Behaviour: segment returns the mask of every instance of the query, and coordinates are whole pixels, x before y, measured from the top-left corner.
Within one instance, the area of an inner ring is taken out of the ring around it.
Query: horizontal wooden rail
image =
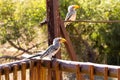
[[[101,20],[97,21],[96,19],[96,21],[90,20],[81,20],[69,21],[70,20],[67,21],[63,20],[63,22],[70,22],[79,23],[83,22],[88,23],[120,23],[120,20]],[[49,23],[47,21],[45,22],[41,22],[40,25],[43,25]]]
[[[80,69],[80,71],[81,73],[90,74],[90,73],[96,75],[102,76],[115,77],[117,78],[118,76],[119,73],[120,75],[120,66],[116,66],[101,64],[92,63],[88,62],[81,62],[69,61],[57,59],[56,59],[52,61],[50,60],[43,60],[41,64],[41,66],[49,69],[55,70],[56,68],[59,69],[60,71],[75,72],[77,71],[75,70],[79,70],[77,67],[76,69],[76,65],[78,67],[79,65]],[[13,63],[4,64],[0,65],[0,70],[1,74],[0,72],[1,75],[5,74],[7,76],[8,71],[6,74],[6,70],[7,72],[6,67],[10,67],[8,69],[9,69],[9,73],[13,72],[16,73],[16,69],[18,70],[20,70],[24,71],[24,69],[26,69],[30,68],[30,63],[29,63],[31,60],[19,60],[21,61],[11,62]],[[38,60],[36,59],[32,60],[34,62],[33,66],[37,66],[37,64]],[[56,61],[58,65],[59,63],[59,67],[57,66],[58,67],[54,66],[56,65]],[[15,69],[15,67],[16,63],[18,67],[16,68]],[[95,71],[93,71],[91,73],[91,69]],[[22,70],[21,67],[22,66],[25,66],[23,67],[22,68]],[[93,66],[92,67],[92,68],[89,67]],[[109,74],[106,74],[107,73]]]
[[[98,21],[88,20],[77,20],[73,21],[63,21],[66,22],[78,22],[76,23],[80,22],[93,23],[120,23],[120,20],[102,20]]]

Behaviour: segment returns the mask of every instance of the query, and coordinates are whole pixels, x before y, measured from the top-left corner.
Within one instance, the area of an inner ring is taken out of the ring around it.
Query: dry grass
[[[37,27],[34,27],[35,30],[37,34],[36,35],[35,39],[31,42],[29,44],[25,45],[24,41],[22,42],[24,43],[20,44],[25,46],[21,46],[25,49],[30,48],[31,47],[35,45],[35,44],[39,44],[39,45],[31,49],[30,51],[34,53],[33,54],[38,51],[41,51],[46,49],[48,45],[48,43],[43,41],[47,41],[47,31],[46,26],[40,27],[42,28],[35,26]],[[17,56],[18,58],[21,57],[21,56],[22,54],[20,53],[25,53],[24,52],[15,48],[8,43],[4,43],[6,44],[0,45],[0,57],[1,57],[2,56],[7,56],[5,55],[9,56],[13,56],[19,55],[19,56]],[[1,58],[3,59],[0,58],[0,63],[1,64],[2,64],[6,63],[15,61],[17,60],[6,58],[8,59]],[[20,54],[21,54],[20,56],[19,53]]]

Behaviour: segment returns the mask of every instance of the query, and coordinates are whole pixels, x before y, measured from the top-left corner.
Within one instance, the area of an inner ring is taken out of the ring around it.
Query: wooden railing
[[[120,67],[118,66],[113,66],[100,64],[96,64],[87,62],[80,62],[70,61],[60,60],[56,59],[58,60],[52,60],[54,61],[48,60],[43,60],[45,61],[37,60],[23,60],[19,61],[6,64],[4,64],[0,65],[0,80],[48,80],[47,77],[47,69],[54,70],[56,75],[55,76],[56,79],[54,80],[60,80],[60,76],[59,75],[61,71],[64,71],[76,73],[76,79],[79,80],[84,80],[82,76],[82,74],[88,74],[90,76],[90,80],[94,80],[94,76],[96,75],[105,77],[104,78],[104,80],[108,80],[108,77],[114,77],[119,79],[117,80],[120,80]],[[12,72],[12,76],[11,74]]]
[[[79,80],[85,80],[82,75],[83,74],[88,74],[90,79],[90,80],[94,80],[94,76],[96,75],[104,77],[104,80],[108,80],[108,76],[109,77],[119,78],[117,79],[120,80],[120,68],[119,66],[115,66],[99,64],[92,63],[86,62],[81,62],[69,61],[56,59],[51,61],[52,60],[46,60],[40,61],[42,60],[37,60],[33,59],[35,60],[22,60],[6,64],[1,64],[0,67],[0,80],[49,80],[47,79],[48,69],[55,71],[55,75],[54,80],[60,80],[61,78],[60,73],[61,75],[61,71],[72,72],[72,73],[76,73],[76,79]]]

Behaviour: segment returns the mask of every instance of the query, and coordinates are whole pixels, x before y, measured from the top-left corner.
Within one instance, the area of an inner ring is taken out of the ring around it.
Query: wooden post
[[[46,0],[47,8],[47,15],[48,29],[48,44],[51,45],[53,41],[53,40],[55,37],[59,37],[60,35],[60,21],[59,8],[58,9],[59,4],[58,0]],[[54,72],[49,69],[48,72],[48,79],[50,80],[54,80],[55,78],[54,79],[55,75],[55,72]],[[61,58],[61,55],[59,51],[56,56],[57,58]]]
[[[120,80],[120,68],[118,68],[117,72],[117,76],[118,80]]]
[[[69,54],[71,60],[76,61],[78,61],[76,54],[73,47],[69,36],[65,28],[64,23],[61,19],[61,24],[60,28],[62,36],[67,40],[67,44],[66,42],[65,45]]]
[[[41,60],[38,60],[37,63],[37,78],[38,80],[42,80],[41,77],[41,73],[40,75],[41,71]]]
[[[0,66],[0,80],[3,80],[1,79],[2,75],[2,71]]]
[[[21,78],[22,80],[26,80],[26,64],[27,63],[23,62],[21,64]]]
[[[108,67],[105,67],[104,70],[104,80],[108,80]]]
[[[46,0],[47,8],[47,15],[48,29],[48,43],[49,45],[53,43],[52,42],[55,37],[59,37],[60,35],[60,26],[61,28],[61,32],[64,38],[67,39],[67,44],[65,44],[65,45],[70,56],[71,60],[77,61],[78,60],[76,54],[74,50],[71,42],[68,34],[66,30],[65,31],[64,22],[60,19],[59,10],[59,4],[58,0]],[[57,53],[57,57],[60,58],[61,58],[61,56],[60,51],[58,55]]]
[[[94,80],[94,66],[92,65],[89,66],[90,74],[90,80]]]
[[[10,80],[9,73],[9,69],[10,71],[9,66],[4,66],[5,76],[5,80]]]
[[[34,80],[34,62],[32,60],[28,63],[30,64],[30,69],[29,74],[30,72],[29,77],[30,75],[30,80]]]
[[[18,74],[17,73],[18,69],[18,65],[16,64],[14,64],[13,67],[13,80],[18,80],[17,77],[18,79]]]
[[[59,0],[46,0],[47,4],[47,15],[48,29],[48,43],[49,45],[52,44],[54,38],[60,36],[60,29],[59,26],[60,28],[60,24],[59,21],[60,23],[60,18],[58,4],[59,6],[58,1]]]
[[[80,70],[81,66],[80,65],[76,65],[76,79],[79,80],[85,80],[82,78],[81,69]]]
[[[56,79],[54,80],[62,80],[62,78],[60,77],[63,77],[59,75],[61,75],[60,67],[59,67],[60,65],[61,64],[56,61],[55,62],[55,69]]]

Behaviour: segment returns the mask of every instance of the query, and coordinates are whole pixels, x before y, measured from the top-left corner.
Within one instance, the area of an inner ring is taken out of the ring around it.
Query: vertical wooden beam
[[[60,21],[59,8],[58,9],[59,5],[59,1],[58,3],[59,0],[46,0],[47,8],[47,15],[48,29],[48,44],[51,45],[53,41],[53,40],[55,37],[59,37],[60,35]],[[55,72],[50,70],[49,68],[48,73],[48,79],[51,80],[51,79],[54,80],[55,78],[54,79],[55,75]],[[61,55],[59,51],[56,56],[57,58],[61,58]]]
[[[49,68],[48,70],[48,75],[47,80],[52,80],[52,72]]]
[[[104,70],[104,80],[108,80],[108,67],[105,67]]]
[[[36,67],[34,67],[34,72],[33,70],[34,74],[35,77],[37,77],[32,80],[48,80],[47,77],[48,77],[47,73],[47,69],[43,67],[42,67],[41,63],[42,64],[41,60],[37,60]]]
[[[117,76],[118,80],[120,80],[120,68],[118,68],[117,72]]]
[[[17,77],[18,79],[18,74],[17,73],[18,69],[18,65],[16,64],[14,64],[13,67],[13,80],[18,80]]]
[[[45,68],[43,67],[41,67],[41,74],[40,72],[42,79],[40,80],[47,80],[47,76],[46,72],[47,72]]]
[[[49,45],[52,44],[53,39],[56,37],[60,36],[60,28],[59,30],[60,24],[59,25],[60,19],[59,10],[58,6],[59,6],[58,2],[59,4],[58,0],[46,0],[47,4],[47,14],[48,28],[48,43]]]
[[[64,23],[61,19],[61,24],[60,28],[62,36],[67,40],[67,43],[65,43],[66,48],[69,54],[71,60],[76,61],[78,61],[78,59],[75,52],[73,47],[72,44],[72,43],[68,34],[65,28]]]
[[[94,80],[94,66],[92,65],[89,66],[90,72],[90,80]]]
[[[54,80],[62,80],[62,76],[59,75],[61,75],[60,66],[59,62],[55,61],[55,69],[56,79]]]
[[[37,60],[37,75],[38,79],[37,77],[38,80],[42,80],[40,76],[41,74],[40,75],[41,69],[41,60]]]
[[[81,68],[80,65],[76,65],[76,79],[79,80],[84,80],[82,77],[82,75],[80,71],[81,71],[80,68]]]
[[[48,62],[48,67],[49,65],[48,71],[48,76],[49,74],[48,79],[48,80],[52,80],[52,71],[50,70],[52,66],[52,61],[50,62]]]
[[[23,62],[21,64],[21,78],[22,80],[26,80],[26,64],[27,63]]]
[[[34,66],[34,80],[39,80],[38,77],[37,72],[38,74],[37,70],[37,66]]]
[[[9,66],[4,66],[5,76],[5,80],[10,80],[9,73]]]
[[[30,80],[34,80],[34,62],[32,60],[29,62],[30,66],[30,71],[29,72]]]
[[[0,66],[0,80],[3,80],[1,79],[2,75],[2,70]]]

